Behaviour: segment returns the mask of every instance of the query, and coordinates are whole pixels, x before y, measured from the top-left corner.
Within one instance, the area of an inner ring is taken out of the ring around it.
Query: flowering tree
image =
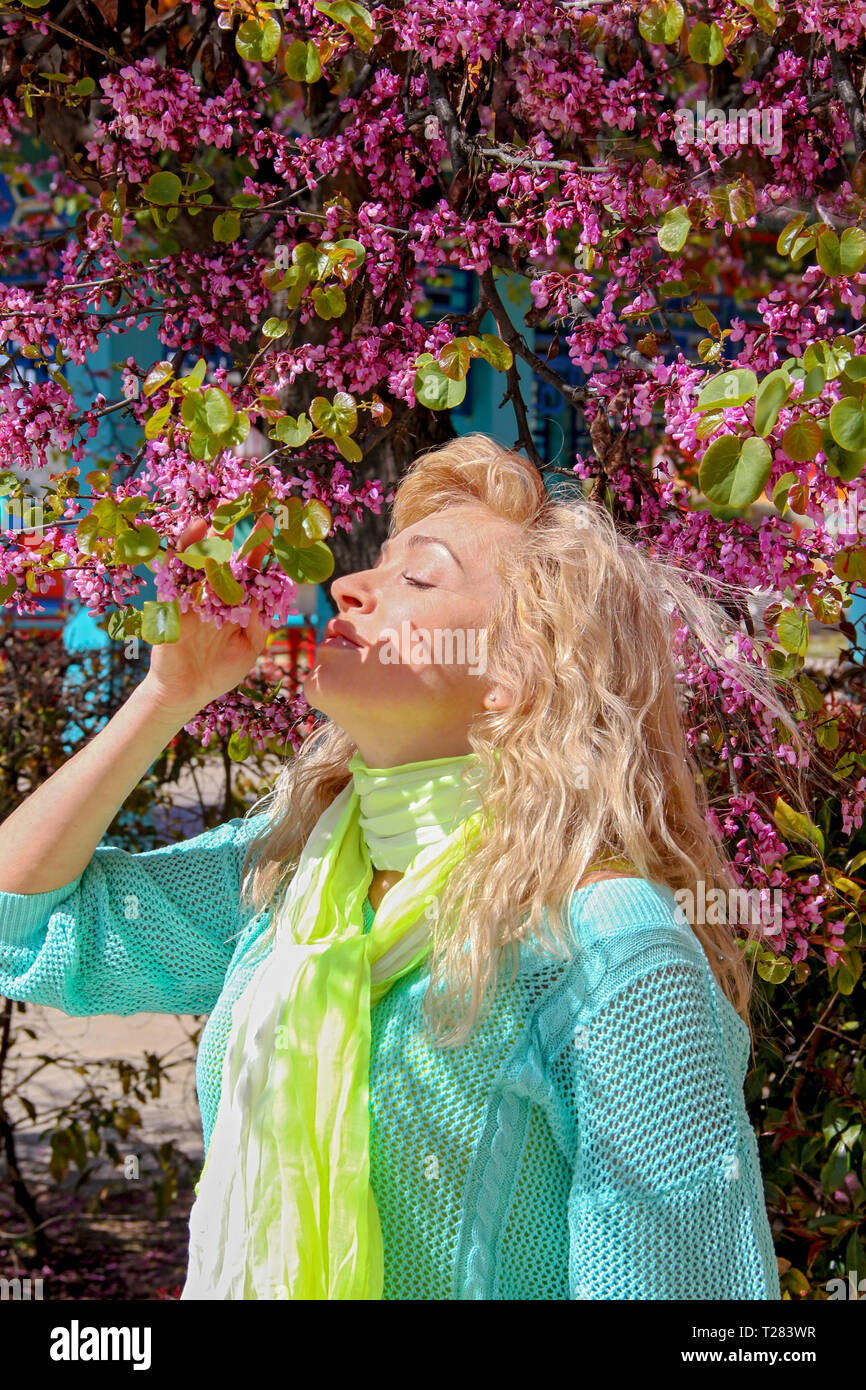
[[[44,143],[53,196],[42,234],[0,240],[5,275],[30,278],[0,287],[4,341],[0,461],[11,503],[29,490],[17,477],[61,452],[40,528],[6,535],[0,561],[0,601],[29,613],[57,569],[113,635],[171,642],[190,604],[221,622],[247,623],[252,602],[284,616],[298,581],[326,581],[352,522],[381,515],[388,487],[418,447],[443,436],[477,358],[500,372],[526,454],[541,468],[517,368],[521,361],[583,417],[593,448],[565,462],[583,488],[676,565],[770,595],[760,629],[742,607],[740,652],[771,669],[789,692],[806,753],[729,678],[692,656],[685,676],[696,709],[690,739],[711,791],[712,812],[744,879],[782,894],[782,931],[758,949],[758,972],[770,985],[827,971],[835,996],[850,997],[862,973],[858,871],[865,863],[861,664],[814,679],[803,670],[816,624],[858,642],[847,612],[866,569],[859,523],[866,500],[866,230],[865,3],[816,0],[426,0],[366,7],[355,0],[300,0],[292,6],[237,0],[146,7],[142,0],[3,4],[0,142],[13,152],[27,134]],[[86,362],[103,338],[156,318],[164,358],[126,363],[117,400],[75,401],[62,368]],[[204,710],[191,731],[233,731],[239,752],[294,733],[307,707],[242,688]],[[104,414],[123,409],[139,424],[141,447],[106,470],[88,468],[88,444]],[[473,309],[431,322],[422,314],[426,280],[449,265],[470,273],[478,286]],[[531,345],[534,327],[549,326],[578,370],[567,378]],[[206,516],[217,533],[170,560],[165,552],[191,519]],[[805,815],[783,796],[785,766],[804,773],[813,797]],[[269,512],[278,524],[261,572],[246,565]],[[524,278],[535,305],[517,318],[504,291],[510,277]],[[741,310],[724,325],[706,300],[722,288]],[[156,574],[157,600],[136,605],[144,565]],[[831,1194],[850,1170],[851,1144],[827,1177]],[[691,353],[675,340],[683,321],[705,334]],[[207,365],[219,351],[232,357],[234,373]],[[258,453],[242,449],[253,429],[268,443]],[[44,368],[37,384],[23,379],[22,363]],[[232,539],[239,521],[254,525],[242,545]]]

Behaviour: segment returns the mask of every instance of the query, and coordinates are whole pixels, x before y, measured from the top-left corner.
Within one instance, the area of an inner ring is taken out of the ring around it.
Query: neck
[[[417,762],[449,757],[469,756],[471,752],[466,727],[462,726],[451,730],[437,729],[434,734],[428,729],[421,729],[417,731],[391,728],[381,740],[371,736],[369,729],[365,730],[357,742],[358,752],[368,767],[382,769],[397,767]]]

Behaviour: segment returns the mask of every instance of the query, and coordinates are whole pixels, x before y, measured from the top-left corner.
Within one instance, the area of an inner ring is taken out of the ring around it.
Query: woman
[[[707,818],[680,716],[675,652],[684,630],[775,714],[785,716],[761,670],[727,654],[732,625],[678,573],[618,536],[604,508],[553,502],[524,458],[474,434],[419,457],[398,487],[388,539],[373,568],[332,583],[337,610],[304,685],[308,702],[327,717],[283,769],[264,806],[193,839],[140,855],[98,845],[117,810],[170,738],[204,705],[241,681],[266,640],[264,625],[218,629],[184,613],[180,642],[153,648],[149,674],[106,727],[7,818],[0,833],[0,992],[76,1013],[208,1012],[196,1068],[207,1155],[190,1220],[190,1267],[182,1298],[397,1299],[779,1299],[780,1293],[755,1141],[742,1094],[749,1049],[749,972],[731,927],[686,918],[680,891],[736,886]],[[202,536],[203,521],[186,530],[180,545]]]

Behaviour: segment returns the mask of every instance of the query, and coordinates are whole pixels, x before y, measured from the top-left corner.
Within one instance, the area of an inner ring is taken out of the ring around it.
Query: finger
[[[270,513],[265,513],[256,524],[256,529],[263,529],[269,533],[267,539],[258,545],[245,557],[250,568],[260,571],[265,556],[268,552],[273,535],[274,519]]]
[[[201,517],[192,519],[180,534],[170,549],[177,553],[183,550],[196,540],[202,538],[206,525],[206,519]]]

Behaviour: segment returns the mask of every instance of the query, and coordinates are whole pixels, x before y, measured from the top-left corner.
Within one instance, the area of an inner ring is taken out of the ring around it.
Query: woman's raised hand
[[[144,682],[162,707],[187,713],[189,718],[213,700],[233,689],[250,671],[266,643],[269,627],[261,621],[261,614],[253,607],[248,626],[244,628],[234,623],[225,623],[219,627],[192,609],[180,614],[180,636],[177,642],[157,644],[151,648],[150,668]],[[173,553],[178,554],[195,542],[218,534],[202,517],[187,526],[176,542]],[[260,569],[269,545],[267,540],[252,550],[246,558],[251,568]],[[256,522],[258,527],[273,532],[273,518],[267,514]],[[233,526],[227,534],[232,536]]]

